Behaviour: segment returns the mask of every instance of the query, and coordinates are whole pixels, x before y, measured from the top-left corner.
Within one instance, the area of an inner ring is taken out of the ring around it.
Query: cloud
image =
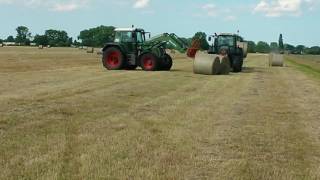
[[[135,0],[133,7],[139,9],[144,8],[148,6],[150,2],[150,0]]]
[[[254,9],[254,13],[259,12],[265,14],[265,16],[270,17],[278,17],[286,15],[289,15],[298,16],[302,14],[304,7],[308,7],[310,8],[319,0],[262,0],[256,5]]]
[[[214,17],[218,15],[218,10],[215,4],[209,3],[208,4],[204,4],[202,7],[202,10],[204,10],[207,16]]]
[[[237,17],[232,15],[230,15],[226,17],[223,19],[226,21],[233,21],[237,20]]]
[[[81,0],[75,1],[77,0],[0,0],[0,4],[4,4],[21,6],[25,6],[31,8],[45,8],[52,11],[62,12],[73,11],[77,10],[86,6],[89,0]]]

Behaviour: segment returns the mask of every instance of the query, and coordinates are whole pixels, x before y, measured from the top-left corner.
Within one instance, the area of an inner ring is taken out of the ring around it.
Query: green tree
[[[284,46],[284,50],[288,52],[287,53],[291,54],[292,53],[295,51],[295,46],[289,44],[285,44]]]
[[[14,37],[10,35],[10,36],[7,37],[6,41],[9,42],[15,42],[15,41]]]
[[[256,46],[255,42],[251,41],[248,41],[248,53],[256,53]]]
[[[295,54],[303,54],[305,49],[307,48],[303,45],[299,45],[295,47]]]
[[[270,50],[273,52],[279,52],[279,47],[277,42],[271,42],[270,45]]]
[[[305,49],[305,53],[307,54],[316,55],[320,55],[320,47],[318,46],[313,46],[313,47]]]
[[[82,41],[82,45],[89,46],[97,47],[101,47],[104,46],[105,43],[113,41],[114,37],[114,31],[115,27],[111,26],[100,26],[93,28],[84,30],[80,32],[80,34],[78,37],[78,39]]]
[[[4,40],[0,39],[0,43],[3,43],[3,41]]]
[[[30,41],[31,33],[30,33],[28,28],[24,26],[20,26],[16,28],[17,34],[15,41],[18,43],[21,43],[23,45],[29,45],[30,43]]]
[[[45,36],[47,37],[48,41],[48,45],[53,46],[61,47],[70,46],[69,38],[67,32],[62,30],[56,30],[50,29],[45,31]]]
[[[48,41],[48,37],[45,35],[36,35],[34,38],[33,42],[37,44],[38,45],[42,45],[47,46],[49,44]]]
[[[257,52],[262,53],[270,53],[270,47],[268,43],[261,41],[260,40],[257,44],[256,49]]]
[[[200,40],[200,49],[203,50],[208,50],[209,48],[209,44],[207,40],[207,36],[206,33],[202,32],[197,32],[192,39],[193,40]]]
[[[279,44],[278,42],[279,48],[279,50],[282,51],[284,50],[284,46],[282,33],[281,35],[280,33],[279,40]]]

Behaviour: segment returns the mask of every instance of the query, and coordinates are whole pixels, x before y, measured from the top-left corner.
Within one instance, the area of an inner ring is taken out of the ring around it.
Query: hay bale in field
[[[0,47],[3,47],[4,46],[1,42],[0,45]]]
[[[51,48],[51,46],[49,45],[47,45],[47,48]]]
[[[230,60],[229,60],[228,56],[219,56],[220,62],[220,68],[217,74],[226,75],[228,75],[230,72],[231,68],[230,64]]]
[[[195,74],[213,75],[214,74],[218,73],[218,72],[220,68],[220,61],[217,55],[204,53],[203,52],[200,52],[196,53],[193,65],[193,70]]]
[[[97,51],[97,55],[102,55],[103,53],[103,49],[101,49]]]
[[[83,48],[83,46],[79,46],[79,50],[82,50]]]
[[[213,75],[226,75],[230,73],[230,62],[228,57],[226,56],[221,56],[214,54],[209,54],[202,52],[198,51],[195,56],[194,62],[194,66],[193,66],[195,75],[196,74]]]
[[[38,48],[39,49],[43,49],[43,45],[39,45]]]
[[[284,65],[284,59],[282,54],[278,54],[272,53],[270,54],[269,55],[269,66],[276,66],[283,67]]]
[[[94,48],[88,48],[87,51],[87,53],[94,53]]]

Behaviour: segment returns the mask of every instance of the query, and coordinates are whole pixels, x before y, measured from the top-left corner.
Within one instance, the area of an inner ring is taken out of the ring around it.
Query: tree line
[[[15,37],[11,35],[4,40],[0,39],[0,43],[7,42],[13,42],[17,43],[21,45],[29,45],[32,43],[38,45],[49,45],[53,47],[60,47],[79,46],[102,47],[105,43],[113,40],[114,36],[114,31],[115,27],[111,26],[104,26],[102,25],[97,27],[88,29],[82,30],[76,40],[71,37],[69,37],[67,32],[63,30],[59,30],[49,29],[45,31],[43,35],[37,34],[33,36],[30,31],[28,27],[24,26],[20,26],[15,29],[17,33]],[[287,43],[283,43],[282,34],[281,34],[278,42],[273,42],[269,43],[262,41],[256,43],[253,41],[248,41],[248,53],[262,53],[279,52],[279,51],[291,54],[320,54],[320,46],[307,47],[303,45],[299,45],[295,46]],[[209,44],[207,40],[207,34],[203,32],[198,32],[191,38],[180,38],[190,45],[193,39],[200,39],[200,46],[202,50],[206,50],[209,48]]]

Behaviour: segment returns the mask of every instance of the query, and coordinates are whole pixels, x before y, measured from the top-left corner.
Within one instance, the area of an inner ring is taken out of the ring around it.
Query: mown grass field
[[[225,76],[210,76],[196,75],[192,73],[192,60],[184,57],[175,58],[173,70],[169,72],[115,71],[107,71],[102,67],[99,55],[85,53],[77,49],[63,48],[40,49],[32,48],[5,48],[0,49],[0,179],[160,179],[320,179],[320,81],[291,64],[283,68],[268,68],[268,56],[256,54],[249,55],[244,72]]]

